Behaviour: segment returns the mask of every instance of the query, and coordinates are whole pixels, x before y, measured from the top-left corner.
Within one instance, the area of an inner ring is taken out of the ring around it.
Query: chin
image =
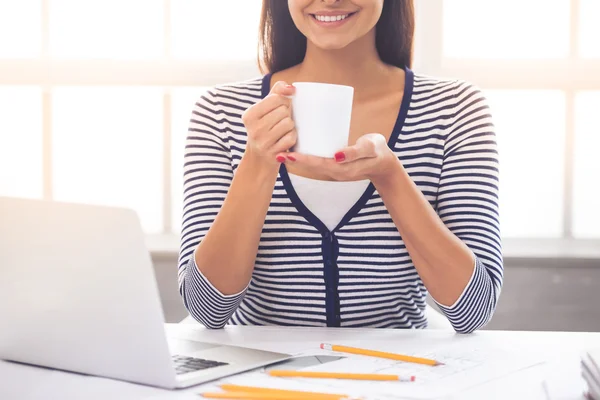
[[[345,48],[352,42],[345,40],[334,39],[332,40],[310,40],[317,48],[324,50],[340,50]]]

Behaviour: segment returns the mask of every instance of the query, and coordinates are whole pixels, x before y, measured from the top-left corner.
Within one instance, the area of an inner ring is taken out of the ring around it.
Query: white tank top
[[[369,180],[347,182],[323,181],[311,179],[291,174],[288,174],[293,187],[300,199],[309,210],[326,225],[331,232],[334,229],[344,216],[363,194],[370,182]],[[452,326],[446,317],[427,303],[426,310],[429,329],[443,329],[452,330]]]
[[[289,174],[289,178],[296,193],[305,206],[331,231],[335,228],[345,215],[360,198],[368,187],[370,181],[368,180],[345,182],[316,180],[292,174]]]

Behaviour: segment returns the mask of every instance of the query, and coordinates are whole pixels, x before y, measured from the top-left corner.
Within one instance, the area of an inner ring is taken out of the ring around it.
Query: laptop
[[[123,208],[40,200],[0,197],[0,359],[60,370],[115,379],[169,389],[182,388],[215,380],[289,359],[292,355],[202,341],[202,329],[198,330],[198,340],[167,339],[162,309],[152,263],[138,216],[134,211]],[[177,274],[175,262],[173,274]]]

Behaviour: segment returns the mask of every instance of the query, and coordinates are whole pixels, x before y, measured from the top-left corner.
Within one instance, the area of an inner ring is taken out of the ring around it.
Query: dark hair
[[[306,51],[306,37],[298,30],[293,21],[286,0],[263,0],[259,32],[259,65],[262,72],[277,72],[289,68],[302,62]],[[414,17],[414,5],[413,0],[385,0],[381,16],[376,26],[376,47],[379,55],[383,62],[402,68],[412,66],[413,44],[415,22]]]

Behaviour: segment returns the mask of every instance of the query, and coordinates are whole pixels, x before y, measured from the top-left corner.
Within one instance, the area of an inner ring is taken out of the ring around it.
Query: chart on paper
[[[308,371],[391,374],[399,375],[405,377],[416,376],[415,382],[337,380],[333,379],[275,378],[262,373],[247,376],[241,379],[248,379],[255,385],[284,388],[295,390],[324,391],[331,393],[342,393],[359,396],[369,399],[431,399],[456,393],[540,363],[536,358],[527,359],[521,354],[517,358],[508,350],[499,348],[494,350],[473,348],[466,349],[462,346],[448,345],[426,352],[402,353],[436,360],[445,364],[438,366],[430,366],[365,356],[351,355],[333,352],[329,354],[344,357],[338,360],[313,365],[302,369]]]
[[[484,367],[486,359],[483,352],[477,349],[472,349],[466,352],[451,349],[428,353],[416,354],[414,356],[430,359],[434,359],[445,364],[443,365],[433,366],[399,362],[395,362],[390,360],[376,359],[365,361],[373,363],[374,372],[383,374],[412,375],[416,376],[415,385],[421,385],[435,383],[446,378],[450,378],[459,373],[466,372],[472,369]]]

